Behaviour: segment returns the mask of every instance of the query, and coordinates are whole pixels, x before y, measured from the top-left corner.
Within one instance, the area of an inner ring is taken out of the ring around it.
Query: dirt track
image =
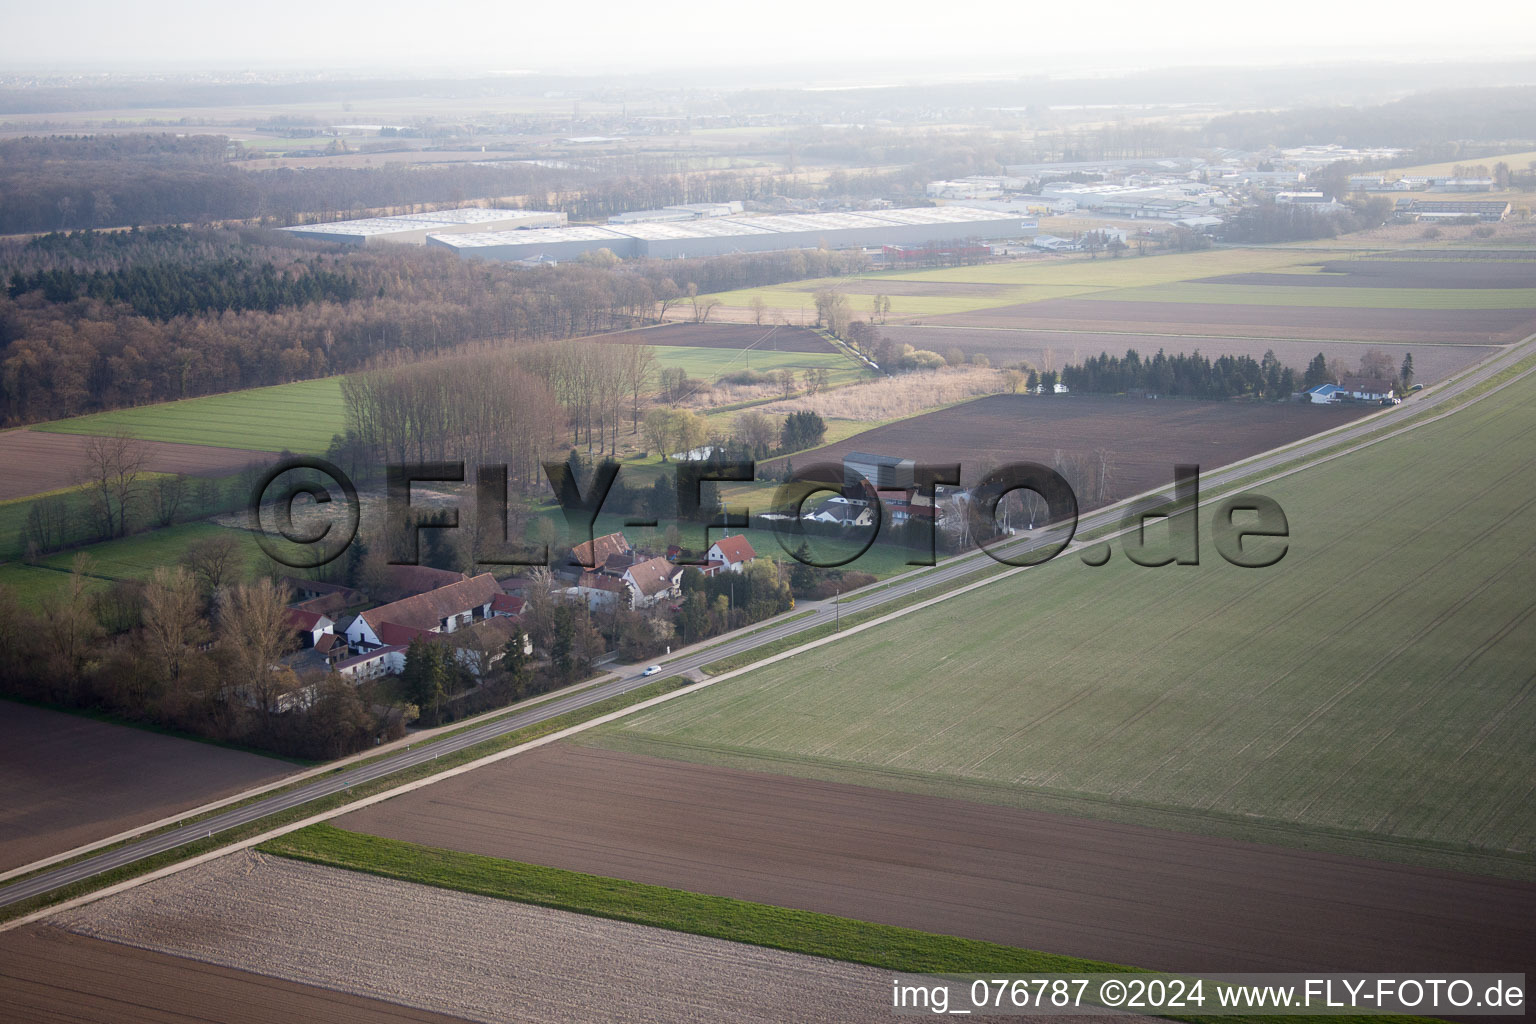
[[[552,745],[343,817],[341,827],[437,846],[1098,959],[1174,970],[1529,971],[1536,960],[1536,886],[931,797],[675,762],[588,748]]]
[[[991,467],[1028,459],[1050,466],[1057,451],[1079,455],[1103,446],[1111,451],[1110,500],[1172,483],[1174,464],[1191,463],[1210,469],[1344,423],[1372,410],[1367,407],[1322,407],[1288,403],[1245,403],[1135,399],[1085,395],[1051,396],[997,395],[879,427],[794,459],[797,469],[824,462],[838,462],[850,451],[872,452],[939,464],[960,462],[963,483],[973,484]],[[783,459],[759,464],[759,480],[783,471]],[[1086,495],[1078,495],[1083,507],[1092,507]]]
[[[0,870],[10,869],[300,770],[290,763],[243,752],[11,702],[0,702]]]
[[[984,354],[994,366],[1010,366],[1022,360],[1038,368],[1049,364],[1057,368],[1106,352],[1119,357],[1132,348],[1147,358],[1160,350],[1170,354],[1199,352],[1212,359],[1222,355],[1247,355],[1259,361],[1267,350],[1273,350],[1281,363],[1301,372],[1318,351],[1354,369],[1363,353],[1374,347],[1386,352],[1396,367],[1409,352],[1413,355],[1417,381],[1428,383],[1439,382],[1497,350],[1487,346],[1303,340],[1299,341],[1202,336],[1188,337],[1144,334],[1038,330],[1031,328],[978,328],[890,325],[880,331],[897,343],[944,353],[956,346],[969,355]]]
[[[1054,299],[965,313],[907,318],[931,325],[965,327],[1015,327],[1051,330],[1116,331],[1298,339],[1347,339],[1384,342],[1488,345],[1517,341],[1536,329],[1536,311],[1525,309],[1448,310],[1148,302],[1071,299]]]
[[[72,931],[214,963],[495,1024],[576,1024],[589,1021],[716,1021],[742,1023],[887,1021],[890,975],[883,970],[478,896],[256,854],[235,854],[57,916],[55,923]]]
[[[0,934],[0,1022],[20,1024],[191,1024],[216,1021],[222,1024],[273,1024],[277,1022],[324,1022],[338,1024],[454,1024],[455,1018],[76,935],[47,925],[35,925]]]
[[[19,429],[0,432],[0,463],[6,471],[0,479],[0,501],[68,487],[80,482],[80,473],[86,466],[85,449],[90,440],[88,436]],[[237,472],[253,461],[266,461],[276,457],[274,453],[189,444],[141,441],[146,457],[144,469],[148,472],[213,476]]]

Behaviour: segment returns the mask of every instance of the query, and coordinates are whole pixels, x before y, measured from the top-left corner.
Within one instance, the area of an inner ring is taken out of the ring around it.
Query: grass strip
[[[10,920],[159,869],[325,811],[335,809],[413,781],[430,776],[690,685],[691,681],[681,677],[668,677],[628,692],[482,742],[379,778],[242,825],[0,908],[0,921]],[[223,814],[231,808],[225,807],[209,814]],[[34,876],[27,875],[6,884],[12,884]],[[64,865],[53,865],[40,871],[50,871]],[[95,856],[105,851],[99,850],[85,856]]]
[[[260,844],[262,853],[429,886],[901,972],[923,974],[1154,973],[1145,969],[753,902],[414,844],[317,824]],[[1363,1015],[1328,1018],[1337,1024],[1408,1024],[1427,1020],[1408,1016]],[[1179,1021],[1281,1021],[1301,1018],[1169,1016]]]

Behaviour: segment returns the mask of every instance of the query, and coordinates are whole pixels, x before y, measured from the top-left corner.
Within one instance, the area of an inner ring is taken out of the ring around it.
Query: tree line
[[[0,293],[0,424],[10,425],[343,373],[446,353],[476,342],[530,343],[585,336],[650,322],[688,292],[776,283],[805,275],[852,272],[860,257],[816,251],[603,266],[580,262],[539,267],[481,263],[423,247],[397,246],[350,251],[257,229],[197,228],[142,232],[51,235],[0,248],[0,279],[22,280],[18,294]],[[138,282],[124,299],[32,289],[25,282],[51,274],[62,279],[99,274],[104,281]],[[225,308],[217,290],[241,287],[219,276],[231,260],[256,268],[247,293]],[[610,418],[603,426],[611,445],[618,420]]]
[[[1116,394],[1137,391],[1169,396],[1216,400],[1243,397],[1283,401],[1297,389],[1297,374],[1293,369],[1282,365],[1272,350],[1266,351],[1261,362],[1245,355],[1223,355],[1214,360],[1197,352],[1168,355],[1162,349],[1147,360],[1132,348],[1122,358],[1105,353],[1062,368],[1059,380],[1071,390],[1078,392]],[[1047,386],[1044,390],[1048,395],[1054,388]]]

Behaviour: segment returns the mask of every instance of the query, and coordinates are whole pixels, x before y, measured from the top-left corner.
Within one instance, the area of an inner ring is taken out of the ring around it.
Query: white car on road
[[[642,676],[650,676],[658,673],[662,670],[659,665],[655,665],[648,667],[642,672]]]

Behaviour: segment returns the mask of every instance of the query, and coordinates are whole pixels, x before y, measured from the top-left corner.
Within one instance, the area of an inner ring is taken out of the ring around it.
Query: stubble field
[[[789,1015],[808,1022],[880,1021],[888,1018],[889,977],[877,969],[463,893],[253,853],[240,852],[53,918],[56,925],[73,932],[294,982],[493,1024],[575,1024],[596,1018],[615,1021],[725,1020],[771,1024]]]

